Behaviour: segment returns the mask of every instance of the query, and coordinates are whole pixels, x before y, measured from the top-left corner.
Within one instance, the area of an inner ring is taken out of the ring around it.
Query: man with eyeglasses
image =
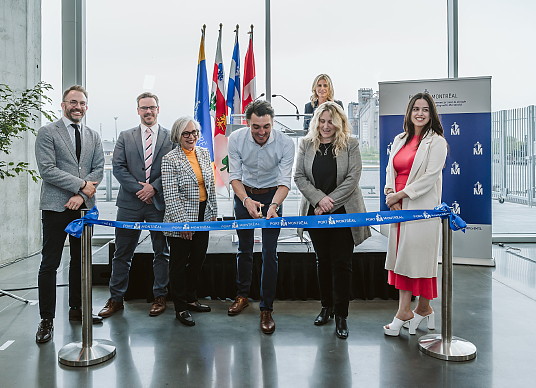
[[[158,96],[145,92],[137,97],[137,111],[141,121],[140,125],[128,130],[122,131],[118,137],[112,158],[113,173],[120,185],[116,203],[118,207],[116,221],[141,222],[162,222],[164,214],[164,201],[162,188],[161,169],[162,157],[172,149],[169,131],[158,124],[159,104]],[[105,318],[124,308],[123,299],[128,287],[130,266],[141,231],[129,229],[115,228],[115,251],[112,263],[112,270],[109,284],[110,297],[98,315]],[[154,281],[153,286],[154,300],[149,311],[149,316],[158,316],[166,310],[167,285],[169,280],[169,250],[166,239],[162,232],[152,231],[150,233],[154,253],[153,264]]]
[[[36,158],[40,175],[43,181],[41,188],[40,207],[42,214],[43,238],[42,257],[38,275],[39,310],[41,318],[36,335],[36,343],[45,343],[52,339],[56,304],[56,273],[61,261],[65,240],[67,235],[64,230],[70,222],[81,217],[81,209],[94,207],[96,188],[103,178],[104,156],[101,140],[97,132],[92,130],[83,124],[82,120],[87,110],[87,92],[82,86],[76,85],[64,91],[61,105],[63,116],[58,121],[50,123],[40,128],[37,135],[35,147]],[[81,302],[81,248],[80,239],[69,236],[70,259],[69,268],[69,321],[82,321]],[[102,322],[102,318],[95,315],[92,319],[94,323]]]
[[[230,180],[234,193],[234,211],[237,219],[282,217],[282,203],[290,190],[295,148],[292,139],[282,132],[273,129],[274,110],[268,101],[256,100],[247,106],[245,111],[248,127],[242,128],[230,134],[228,145]],[[262,261],[260,315],[260,328],[263,333],[270,334],[275,331],[275,323],[272,316],[273,302],[275,298],[278,272],[277,242],[280,230],[275,228],[262,229]],[[237,258],[237,295],[234,302],[228,309],[228,315],[233,316],[239,314],[247,306],[252,276],[254,235],[254,229],[237,230],[239,242]]]

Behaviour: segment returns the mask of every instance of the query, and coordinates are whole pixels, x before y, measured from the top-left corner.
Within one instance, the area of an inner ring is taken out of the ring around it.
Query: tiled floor
[[[536,249],[534,245],[512,244],[513,248],[493,246],[493,254],[497,261],[497,268],[461,266],[454,266],[454,299],[453,334],[471,341],[478,347],[476,360],[460,363],[437,360],[419,352],[417,343],[419,336],[427,333],[422,329],[413,337],[405,329],[398,339],[384,336],[381,326],[390,321],[396,309],[396,301],[355,301],[351,303],[349,320],[350,336],[346,342],[335,337],[333,322],[320,328],[311,324],[319,309],[318,301],[297,301],[275,302],[276,331],[272,336],[263,335],[258,328],[258,303],[254,303],[239,316],[229,317],[225,314],[230,301],[205,301],[213,308],[213,312],[194,315],[196,327],[185,327],[175,320],[171,306],[161,317],[148,317],[149,304],[142,300],[126,302],[125,310],[94,327],[94,338],[110,339],[117,345],[117,355],[106,363],[88,368],[65,367],[57,362],[57,354],[63,345],[81,339],[81,326],[67,321],[67,289],[61,286],[58,291],[58,308],[53,342],[37,346],[34,339],[38,316],[38,305],[27,305],[7,297],[0,297],[0,350],[0,387],[158,387],[169,386],[192,387],[350,387],[533,387],[536,375],[533,358],[536,341],[532,331],[536,317]],[[7,289],[35,286],[39,255],[0,269],[0,287]],[[107,287],[94,287],[93,304],[96,312],[108,297]],[[19,296],[35,300],[38,291],[31,289],[16,291]],[[58,276],[59,284],[67,282],[65,261]],[[440,318],[441,295],[432,305]]]

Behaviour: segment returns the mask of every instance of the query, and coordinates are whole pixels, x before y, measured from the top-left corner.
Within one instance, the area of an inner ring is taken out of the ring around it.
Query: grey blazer
[[[112,162],[114,175],[120,184],[120,187],[116,203],[118,207],[134,210],[139,210],[146,204],[136,197],[136,193],[144,187],[137,182],[145,182],[145,165],[141,134],[141,126],[137,127],[127,130],[121,132],[117,140],[114,151]],[[159,130],[153,156],[153,163],[151,168],[150,183],[156,191],[152,201],[157,210],[163,211],[165,206],[162,187],[161,170],[161,165],[162,157],[172,149],[169,130],[159,126]]]
[[[323,198],[328,194],[334,201],[334,210],[344,206],[347,213],[359,213],[366,212],[366,210],[359,183],[362,167],[361,159],[358,142],[356,138],[349,138],[348,150],[341,150],[339,154],[336,158],[337,168],[337,176],[336,180],[337,186],[333,192],[329,193],[324,193],[315,187],[315,184],[312,171],[312,167],[316,152],[311,141],[303,139],[300,143],[296,164],[294,180],[298,188],[303,195],[300,210],[300,215],[303,216],[307,215],[310,203],[314,207]],[[354,245],[358,245],[371,235],[370,227],[351,227]],[[299,231],[300,235],[303,231]]]
[[[43,180],[41,190],[40,209],[61,212],[65,210],[64,204],[75,194],[79,194],[84,198],[86,206],[90,208],[95,205],[95,197],[89,198],[79,190],[84,180],[101,182],[103,177],[104,163],[104,155],[101,140],[98,133],[82,124],[82,138],[80,163],[77,159],[75,149],[68,131],[62,119],[44,126],[39,129],[35,145],[35,151],[39,172]]]

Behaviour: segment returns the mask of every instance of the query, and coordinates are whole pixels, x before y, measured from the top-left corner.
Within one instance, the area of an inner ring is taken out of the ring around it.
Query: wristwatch
[[[275,208],[276,212],[279,210],[280,206],[281,205],[275,202],[271,202],[269,206],[275,205],[277,207]]]

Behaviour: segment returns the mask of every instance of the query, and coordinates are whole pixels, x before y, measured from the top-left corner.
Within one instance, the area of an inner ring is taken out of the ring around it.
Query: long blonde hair
[[[309,131],[304,138],[304,141],[309,141],[313,143],[315,150],[318,151],[321,143],[321,137],[319,128],[320,126],[319,120],[321,115],[326,111],[330,113],[334,127],[336,128],[334,141],[333,142],[333,152],[336,157],[341,150],[347,149],[351,131],[347,116],[342,108],[336,102],[327,101],[319,106],[315,111],[313,118],[312,118]]]
[[[316,76],[313,82],[312,87],[312,94],[310,98],[310,99],[313,104],[313,107],[318,100],[318,96],[316,92],[316,88],[318,81],[323,80],[327,81],[328,87],[328,95],[327,97],[328,101],[334,101],[334,89],[332,81],[328,74],[318,74],[320,75]]]

